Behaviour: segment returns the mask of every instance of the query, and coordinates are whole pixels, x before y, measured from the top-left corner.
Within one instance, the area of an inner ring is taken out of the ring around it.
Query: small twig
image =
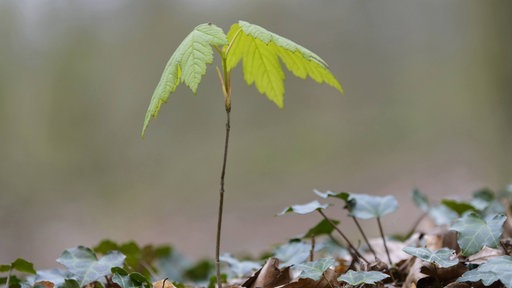
[[[165,288],[165,284],[168,280],[168,278],[165,278],[162,282],[162,288]]]
[[[11,266],[8,273],[5,285],[6,285],[6,288],[9,288],[10,284],[10,280],[13,269],[12,264]]]
[[[352,218],[354,221],[358,229],[362,235],[369,249],[374,256],[376,259],[377,257],[376,252],[375,252],[368,239],[359,223],[356,217],[352,216]]]
[[[339,228],[328,218],[322,210],[317,210],[332,227],[338,232],[347,243],[350,248],[354,253],[358,257],[368,264],[371,263],[363,257],[353,245],[351,242]]]
[[[377,221],[380,232],[383,242],[384,246],[387,256],[390,266],[392,266],[393,265],[391,260],[389,252],[386,241],[383,230],[382,225],[380,219],[380,217],[376,217]]]

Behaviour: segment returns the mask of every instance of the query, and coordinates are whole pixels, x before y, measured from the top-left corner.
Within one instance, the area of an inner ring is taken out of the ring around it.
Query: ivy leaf
[[[412,193],[412,197],[414,204],[424,212],[425,212],[429,211],[430,207],[430,204],[427,196],[418,189],[414,189]]]
[[[465,272],[461,277],[457,279],[457,282],[476,282],[481,281],[485,286],[489,286],[493,283],[497,281],[501,281],[504,286],[508,288],[512,288],[512,256],[498,256],[481,265],[476,269]]]
[[[335,262],[334,258],[324,258],[316,261],[303,263],[301,264],[295,265],[295,269],[302,270],[298,278],[310,278],[314,280],[320,280],[324,272],[332,266],[334,266]]]
[[[350,195],[350,193],[346,192],[338,192],[327,191],[324,193],[319,191],[315,189],[314,192],[316,194],[320,197],[326,199],[329,197],[333,197],[341,199],[347,202]]]
[[[112,275],[113,273],[112,280],[113,282],[118,284],[122,288],[129,288],[148,287],[152,287],[152,283],[143,275],[137,272],[128,273],[127,271],[120,267],[114,267],[111,269]]]
[[[262,266],[259,263],[251,261],[241,261],[235,258],[228,254],[223,254],[225,255],[220,256],[220,260],[228,264],[231,271],[234,275],[233,276],[237,278],[241,278],[248,274],[257,270]]]
[[[210,23],[199,25],[184,39],[170,58],[164,70],[161,78],[154,92],[146,114],[142,134],[143,135],[152,117],[156,117],[162,104],[167,102],[169,96],[177,87],[180,81],[189,87],[195,95],[202,77],[206,72],[206,64],[211,64],[213,61],[213,50],[211,45],[223,45],[227,44],[226,36],[222,29]]]
[[[470,204],[465,202],[447,199],[443,199],[440,204],[442,204],[454,211],[460,216],[462,216],[465,212],[470,211],[475,211],[476,213],[477,209],[475,207]]]
[[[103,277],[111,274],[111,268],[124,265],[123,264],[125,256],[119,252],[114,251],[106,255],[99,260],[91,249],[81,246],[69,249],[64,251],[57,261],[65,266],[72,273],[77,276],[80,286],[82,287]]]
[[[363,194],[350,193],[349,200],[347,204],[347,207],[350,213],[350,215],[360,219],[368,219],[381,217],[387,214],[394,212],[398,207],[398,203],[395,197],[389,195],[387,196],[374,196]]]
[[[487,219],[483,219],[475,213],[471,212],[457,220],[451,228],[453,230],[458,232],[457,242],[461,248],[462,255],[469,256],[478,252],[485,246],[492,248],[496,248],[499,243],[499,239],[503,231],[502,227],[506,219],[506,216],[502,214],[496,214],[491,217],[487,217]]]
[[[53,283],[57,286],[59,286],[65,282],[65,279],[69,279],[73,277],[73,274],[66,270],[60,269],[51,269],[47,270],[38,270],[34,282],[48,281]]]
[[[298,77],[304,79],[308,76],[319,83],[326,83],[343,93],[342,87],[328,69],[326,62],[309,50],[283,37],[269,31],[259,26],[244,21],[240,21],[232,25],[227,35],[228,39],[229,45],[226,49],[227,58],[226,62],[228,70],[232,70],[242,59],[244,78],[249,86],[254,83],[260,93],[266,94],[268,99],[272,101],[281,109],[284,104],[283,96],[285,91],[283,82],[285,78],[279,59],[284,63],[288,70]]]
[[[303,237],[304,238],[310,238],[322,235],[330,235],[334,229],[334,228],[331,224],[332,223],[336,225],[340,223],[338,220],[330,219],[330,223],[325,219],[324,219],[316,225],[307,232]]]
[[[438,205],[431,207],[429,211],[429,216],[433,219],[437,226],[438,225],[449,225],[453,223],[457,218],[458,220],[458,214],[454,211],[443,205]]]
[[[432,263],[436,263],[438,265],[443,268],[447,268],[458,264],[459,260],[455,256],[455,250],[450,249],[446,248],[442,248],[433,252],[426,248],[404,247],[402,250],[406,253],[413,256],[417,257],[422,260]]]
[[[33,263],[30,262],[20,258],[17,258],[15,261],[10,264],[6,264],[0,265],[0,272],[7,272],[11,270],[14,270],[20,272],[32,274],[36,274],[36,272],[33,266]]]
[[[293,205],[286,208],[281,212],[278,214],[279,216],[291,212],[302,215],[311,213],[317,211],[315,210],[320,210],[328,208],[331,204],[322,204],[315,200],[313,201],[305,204],[299,205]]]
[[[311,247],[310,245],[303,242],[291,242],[286,244],[282,245],[275,249],[274,254],[275,258],[279,259],[281,262],[280,266],[282,267],[294,265],[302,263],[308,259],[310,255],[310,251]]]
[[[338,277],[338,281],[343,281],[353,286],[364,284],[374,284],[387,278],[389,278],[389,275],[376,271],[358,271],[348,270],[345,274]]]

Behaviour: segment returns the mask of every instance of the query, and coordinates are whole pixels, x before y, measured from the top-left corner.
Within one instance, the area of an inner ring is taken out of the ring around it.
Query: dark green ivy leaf
[[[476,213],[477,209],[475,207],[470,204],[466,202],[459,201],[448,199],[444,199],[441,201],[441,205],[442,204],[454,211],[460,216],[462,216],[465,212],[470,211],[475,211]]]
[[[455,254],[455,250],[444,248],[434,251],[430,251],[429,249],[425,248],[408,247],[404,247],[402,250],[406,253],[413,256],[417,257],[425,261],[436,264],[443,268],[447,268],[456,265],[459,261]]]
[[[295,269],[302,270],[298,278],[309,278],[315,280],[320,280],[324,272],[328,269],[335,264],[334,258],[324,258],[316,261],[303,263],[301,264],[295,265]]]
[[[324,219],[316,225],[307,232],[303,237],[304,238],[310,238],[322,235],[330,235],[334,229],[334,228],[331,224],[332,223],[336,225],[340,223],[338,220],[330,219],[330,223],[325,219]]]
[[[498,256],[488,260],[487,262],[481,265],[476,269],[465,272],[461,277],[457,279],[457,282],[476,282],[481,281],[486,286],[491,286],[491,284],[497,281],[501,281],[504,286],[508,288],[512,288],[512,256]]]
[[[389,195],[387,196],[374,196],[363,194],[350,193],[349,200],[347,207],[349,211],[351,216],[361,219],[370,219],[380,217],[393,212],[398,208],[398,203],[395,197]]]
[[[125,256],[119,252],[114,251],[104,256],[98,260],[96,256],[92,250],[82,246],[69,249],[64,251],[57,261],[62,264],[79,279],[80,288],[103,277],[111,274],[111,268],[119,266],[123,266]]]
[[[316,211],[317,210],[322,210],[327,208],[331,205],[329,204],[322,204],[315,200],[315,201],[300,205],[293,205],[286,208],[280,213],[277,215],[283,215],[287,213],[292,212],[298,214],[308,214]]]
[[[453,230],[458,232],[457,242],[461,248],[462,255],[469,256],[478,252],[485,246],[492,248],[496,248],[499,243],[500,237],[503,231],[502,227],[506,219],[506,215],[499,214],[491,215],[485,219],[483,219],[478,215],[476,213],[470,212],[463,217],[457,220],[451,228]]]
[[[347,272],[339,277],[338,276],[338,280],[345,282],[353,286],[365,284],[374,284],[387,278],[389,278],[389,275],[376,271],[358,271],[348,270]]]
[[[32,274],[36,274],[36,271],[33,266],[33,263],[32,263],[20,258],[17,258],[11,265],[12,269],[20,272]]]

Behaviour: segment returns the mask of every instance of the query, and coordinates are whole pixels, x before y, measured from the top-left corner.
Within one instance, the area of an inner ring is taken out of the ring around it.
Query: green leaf
[[[223,45],[227,44],[227,39],[222,29],[210,23],[199,25],[184,39],[170,58],[163,72],[161,79],[154,92],[146,114],[142,134],[143,135],[152,117],[156,117],[162,104],[167,102],[169,95],[174,92],[180,81],[186,85],[196,94],[198,86],[202,77],[206,72],[206,64],[211,64],[213,61],[213,50],[211,45]]]
[[[489,261],[481,265],[476,269],[465,272],[461,277],[457,279],[457,282],[476,282],[481,281],[486,286],[491,286],[492,283],[499,281],[507,288],[512,288],[512,256],[498,256],[487,260]]]
[[[330,219],[330,223],[325,219],[324,219],[316,225],[307,232],[302,238],[310,238],[322,235],[330,235],[334,229],[334,228],[331,224],[332,223],[336,225],[340,223],[338,220]]]
[[[451,225],[457,218],[458,220],[458,214],[454,211],[447,207],[443,205],[437,205],[432,207],[431,207],[429,211],[429,215],[434,221],[436,225]]]
[[[424,212],[425,212],[429,211],[430,207],[429,201],[427,196],[418,189],[414,189],[412,193],[412,197],[414,204]]]
[[[314,280],[320,280],[324,272],[332,266],[334,266],[335,262],[334,258],[324,258],[316,261],[303,263],[301,264],[295,265],[295,269],[302,270],[298,278],[310,278]]]
[[[447,199],[443,199],[440,204],[442,204],[454,211],[460,216],[462,216],[465,212],[470,211],[475,211],[476,213],[477,209],[475,207],[470,204],[465,202]]]
[[[408,247],[404,247],[402,250],[406,253],[413,256],[417,257],[425,261],[436,264],[443,268],[447,268],[455,265],[459,263],[459,261],[455,254],[455,250],[444,248],[434,251],[430,251],[429,249],[425,248]]]
[[[235,258],[228,254],[223,254],[225,255],[220,256],[220,261],[227,263],[229,265],[229,269],[232,273],[233,278],[241,278],[248,275],[257,270],[262,266],[259,263],[251,261],[241,261]]]
[[[111,274],[112,267],[122,266],[125,258],[125,256],[119,252],[114,251],[106,255],[98,260],[96,256],[92,250],[82,246],[69,249],[64,251],[57,261],[65,266],[72,273],[78,277],[80,286],[84,286],[105,276]]]
[[[303,79],[309,76],[318,83],[327,83],[343,93],[342,87],[328,69],[327,63],[314,53],[299,45],[283,37],[269,31],[257,25],[251,24],[240,20],[239,23],[232,25],[227,35],[229,44],[226,50],[227,59],[226,61],[227,69],[232,70],[242,59],[243,65],[244,78],[249,86],[254,83],[260,93],[264,94],[280,108],[284,105],[283,95],[285,90],[283,82],[285,78],[279,59],[284,63],[287,68],[296,76]]]
[[[17,271],[32,274],[36,274],[36,271],[33,266],[33,263],[32,263],[20,258],[17,258],[11,265],[12,269]]]
[[[292,242],[282,245],[275,249],[274,254],[275,258],[279,259],[281,262],[280,267],[290,266],[302,263],[308,259],[310,255],[311,246],[303,242]]]
[[[320,210],[328,208],[331,204],[322,204],[315,200],[313,201],[305,204],[297,205],[293,205],[286,208],[281,212],[277,215],[283,215],[287,213],[292,212],[298,214],[302,214],[302,215],[311,213],[317,211],[315,210]]]
[[[0,264],[0,272],[7,272],[11,269],[11,265],[6,264],[2,264],[1,266]]]
[[[347,202],[350,195],[350,193],[346,192],[338,192],[327,191],[324,193],[319,191],[315,189],[314,192],[316,194],[320,197],[326,199],[329,197],[332,197],[341,199]]]
[[[469,256],[478,252],[485,246],[492,248],[496,248],[499,243],[499,239],[503,231],[502,227],[506,219],[506,215],[498,214],[486,218],[488,219],[483,219],[478,215],[476,213],[470,212],[463,217],[457,220],[451,228],[453,230],[457,231],[458,233],[457,241],[461,249],[462,255]]]
[[[389,275],[376,271],[358,271],[348,270],[345,274],[338,277],[338,281],[343,281],[353,286],[357,285],[366,284],[374,284],[387,278],[389,278]]]
[[[58,288],[79,288],[81,287],[79,283],[74,279],[65,279],[64,283],[58,286]]]
[[[363,194],[350,193],[349,200],[347,204],[347,207],[350,213],[350,215],[360,219],[368,219],[380,217],[393,212],[398,208],[398,203],[395,197],[389,195],[387,196],[374,196]]]

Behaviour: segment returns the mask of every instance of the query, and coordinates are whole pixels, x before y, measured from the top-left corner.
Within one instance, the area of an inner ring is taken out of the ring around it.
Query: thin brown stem
[[[386,241],[383,230],[382,225],[380,219],[380,217],[375,218],[377,219],[379,229],[383,242],[385,250],[387,255],[388,261],[391,267],[393,265],[390,256]]]
[[[311,262],[314,261],[314,257],[315,245],[315,238],[314,234],[311,238],[311,245],[310,256],[310,260]]]
[[[366,259],[365,259],[353,245],[351,242],[339,228],[328,218],[322,210],[317,210],[332,227],[338,232],[347,243],[348,247],[349,245],[350,250],[352,250],[354,254],[368,264],[371,263]]]
[[[376,253],[370,243],[362,228],[359,223],[357,219],[357,218],[352,216],[352,218],[354,221],[357,227],[364,239],[369,249],[374,256],[376,258],[377,258]]]
[[[222,283],[220,269],[220,244],[221,236],[222,220],[223,210],[224,194],[225,190],[224,188],[227,157],[229,140],[230,130],[230,111],[226,109],[226,126],[225,135],[224,154],[223,158],[222,169],[220,179],[220,194],[218,212],[217,234],[216,241],[216,259],[215,257],[216,265],[216,272],[217,282],[218,288],[222,288]]]

